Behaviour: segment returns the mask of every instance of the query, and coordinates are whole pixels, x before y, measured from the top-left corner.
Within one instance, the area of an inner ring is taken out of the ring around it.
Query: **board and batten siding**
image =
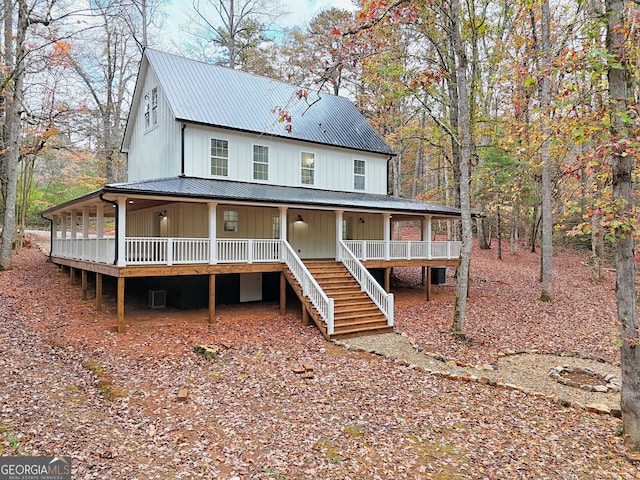
[[[127,215],[126,233],[127,237],[163,237],[186,238],[208,238],[208,208],[207,204],[191,203],[175,203],[156,208],[133,212]],[[273,219],[279,217],[279,209],[238,206],[232,205],[218,205],[216,210],[217,228],[217,238],[272,238],[273,232]],[[238,232],[224,232],[224,211],[233,211],[238,213]],[[159,216],[160,211],[164,213],[164,217]]]
[[[135,110],[131,112],[132,117],[129,121],[134,123],[129,145],[128,146],[128,182],[176,176],[180,174],[181,164],[181,158],[180,123],[175,121],[174,113],[170,109],[169,105],[152,69],[148,69],[142,89],[142,93],[139,98],[140,102]],[[158,87],[158,124],[145,130],[145,94],[151,95],[153,87]]]
[[[237,132],[229,130],[188,125],[185,131],[185,175],[190,176],[208,178],[222,178],[231,180],[289,186],[304,186],[329,190],[383,194],[387,194],[387,164],[388,156],[326,146],[315,144],[308,144],[249,133]],[[211,161],[210,148],[212,138],[228,141],[229,153],[228,176],[223,177],[212,176],[210,166]],[[253,144],[269,147],[269,180],[253,180]],[[303,185],[301,181],[301,152],[313,153],[315,157],[314,185]],[[354,163],[356,159],[365,161],[365,190],[354,190]]]

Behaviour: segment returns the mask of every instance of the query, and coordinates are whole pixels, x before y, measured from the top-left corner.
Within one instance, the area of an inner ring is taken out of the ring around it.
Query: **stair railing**
[[[342,262],[347,269],[360,285],[362,290],[370,297],[387,319],[387,326],[394,326],[394,297],[392,293],[387,293],[377,281],[357,258],[341,239],[338,243],[338,250],[337,254],[338,260]]]
[[[308,297],[327,325],[327,335],[334,335],[334,300],[327,296],[288,242],[283,240],[281,244],[285,247],[281,249],[282,260],[287,266],[302,288],[303,295]]]

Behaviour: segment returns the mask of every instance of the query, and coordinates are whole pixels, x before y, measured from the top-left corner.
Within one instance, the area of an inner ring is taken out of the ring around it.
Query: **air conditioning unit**
[[[149,290],[148,292],[149,308],[164,308],[166,305],[166,290]]]

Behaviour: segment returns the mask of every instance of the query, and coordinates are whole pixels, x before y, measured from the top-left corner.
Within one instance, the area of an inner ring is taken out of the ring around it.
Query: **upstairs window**
[[[267,146],[253,145],[253,180],[268,180],[269,166],[269,150]]]
[[[314,185],[315,156],[313,153],[303,152],[301,154],[301,183],[304,185]]]
[[[354,189],[359,190],[365,190],[365,161],[356,159],[354,162]]]
[[[156,126],[158,123],[158,91],[157,87],[152,88],[151,99],[151,120],[152,126]]]
[[[229,156],[228,147],[228,141],[226,140],[211,138],[211,175],[216,176],[228,176],[228,160]]]
[[[144,98],[144,127],[147,131],[150,127],[150,95],[147,93]]]

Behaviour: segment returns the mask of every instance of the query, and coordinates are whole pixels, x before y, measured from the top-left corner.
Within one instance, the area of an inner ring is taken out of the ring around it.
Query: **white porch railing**
[[[211,241],[207,238],[126,237],[125,242],[125,261],[127,265],[162,265],[185,264],[281,262],[282,244],[280,240],[266,239],[217,239],[215,255],[211,256]],[[349,240],[343,242],[359,261],[374,260],[423,259],[430,260],[446,259],[450,260],[460,258],[461,242],[435,241],[429,242],[415,241]],[[113,263],[115,258],[116,239],[112,237],[106,238],[78,238],[54,239],[52,246],[52,254],[56,256],[100,263]]]
[[[52,246],[52,255],[60,257],[77,259],[99,263],[109,263],[113,262],[115,247],[115,238],[90,238],[86,239],[80,238],[70,239],[54,239]]]
[[[319,285],[315,279],[287,241],[282,241],[282,260],[287,266],[294,276],[302,288],[303,295],[307,296],[318,311],[327,325],[327,334],[331,336],[334,332],[334,299],[328,297]]]
[[[462,242],[454,241],[393,241],[387,242],[383,240],[348,240],[343,242],[349,250],[361,261],[372,260],[381,260],[418,259],[422,260],[443,259],[451,260],[459,258]]]
[[[339,241],[338,246],[337,258],[341,261],[360,285],[362,290],[369,296],[378,307],[387,319],[387,326],[394,326],[394,298],[393,294],[388,293],[382,288],[378,282],[362,264],[356,257],[356,256],[343,241]]]

